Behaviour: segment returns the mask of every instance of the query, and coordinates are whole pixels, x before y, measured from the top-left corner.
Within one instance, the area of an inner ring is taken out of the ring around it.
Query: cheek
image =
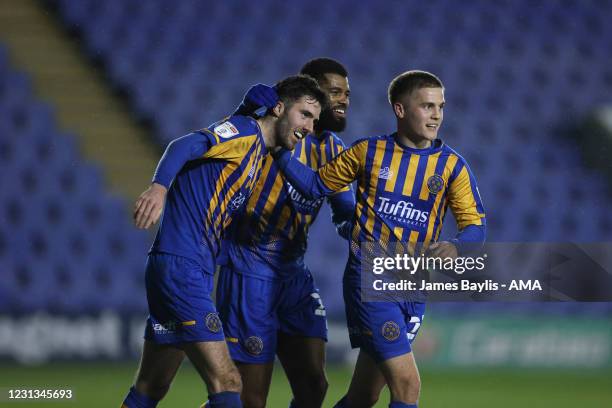
[[[415,128],[419,128],[423,126],[425,122],[425,118],[421,111],[414,113],[410,116],[410,123],[411,127]]]

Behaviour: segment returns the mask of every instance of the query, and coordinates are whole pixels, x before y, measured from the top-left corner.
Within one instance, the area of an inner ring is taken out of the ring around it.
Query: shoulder
[[[446,143],[441,141],[441,152],[443,156],[449,156],[454,157],[456,158],[458,163],[465,164],[466,164],[466,161],[462,155],[458,153],[455,149],[451,147],[447,144]]]
[[[385,139],[388,135],[381,135],[377,136],[374,136],[366,137],[358,139],[351,144],[351,147],[360,147],[362,148],[367,146],[370,144],[376,144],[377,141]]]
[[[443,144],[442,149],[442,155],[448,155],[450,159],[452,157],[456,162],[451,175],[451,179],[453,179],[459,175],[465,168],[469,174],[471,171],[466,159],[456,150],[452,148],[446,144]]]
[[[341,147],[346,147],[346,145],[341,137],[340,137],[335,133],[331,131],[324,131],[322,136],[323,140],[331,141],[332,142],[336,145],[343,146]]]
[[[219,138],[219,142],[243,137],[256,136],[259,132],[259,128],[255,120],[247,116],[235,115],[223,119],[210,125],[210,126],[201,131],[211,133]]]

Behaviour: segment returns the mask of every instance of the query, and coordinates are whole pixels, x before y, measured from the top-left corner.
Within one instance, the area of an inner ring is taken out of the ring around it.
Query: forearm
[[[332,212],[332,222],[337,226],[346,221],[351,221],[353,217],[355,208],[355,202],[354,193],[352,189],[337,193],[329,196],[329,202]]]
[[[352,228],[352,221],[354,216],[355,204],[354,192],[353,192],[352,188],[347,191],[343,191],[332,195],[328,197],[329,202],[331,209],[331,213],[332,221],[336,228],[337,233],[344,239],[349,239],[350,232]]]
[[[486,234],[486,225],[471,225],[468,225],[461,231],[457,234],[455,238],[450,241],[457,246],[460,255],[469,254],[479,250],[485,242]]]
[[[296,159],[292,158],[291,152],[282,148],[280,151],[273,154],[275,161],[289,182],[307,199],[317,199],[333,193],[333,190],[326,187],[316,172]]]

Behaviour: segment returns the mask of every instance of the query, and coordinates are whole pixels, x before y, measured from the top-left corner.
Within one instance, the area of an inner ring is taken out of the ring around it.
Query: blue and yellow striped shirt
[[[316,174],[310,174],[284,152],[277,160],[289,180],[307,197],[314,198],[331,193],[357,180],[355,220],[352,231],[349,264],[352,273],[359,273],[362,243],[380,243],[383,248],[399,242],[413,254],[418,244],[425,249],[439,238],[446,213],[449,207],[456,218],[458,229],[462,230],[469,225],[485,225],[485,212],[474,178],[465,160],[456,152],[437,138],[429,149],[415,149],[400,144],[393,134],[359,140],[333,160],[318,170]]]
[[[196,260],[208,274],[214,273],[215,263],[226,229],[236,215],[240,213],[252,192],[261,173],[262,164],[267,152],[259,126],[252,118],[241,116],[234,116],[214,124],[207,128],[175,140],[167,149],[155,175],[154,181],[168,186],[176,171],[168,164],[179,163],[181,168],[169,188],[160,226],[151,251],[175,254]]]
[[[246,211],[232,229],[233,233],[227,243],[227,254],[233,269],[240,273],[266,279],[286,279],[305,269],[303,258],[307,247],[307,238],[309,228],[316,218],[323,203],[323,198],[311,199],[305,198],[287,181],[272,157],[267,157],[262,170],[262,174],[246,207]],[[341,139],[332,132],[325,132],[318,137],[312,134],[308,135],[296,145],[292,156],[313,170],[317,170],[346,148]],[[354,194],[350,186],[345,186],[328,198],[332,208],[333,220],[336,225],[352,217],[355,203]]]

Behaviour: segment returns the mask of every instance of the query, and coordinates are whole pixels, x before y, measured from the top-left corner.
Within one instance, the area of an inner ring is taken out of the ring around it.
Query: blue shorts
[[[228,265],[221,268],[217,289],[217,304],[224,327],[227,343],[233,360],[245,363],[260,364],[274,361],[276,350],[278,333],[281,332],[289,335],[327,339],[327,326],[324,307],[321,302],[318,290],[310,273],[306,271],[300,273],[290,280],[280,281],[271,281],[237,273]]]
[[[361,302],[361,291],[359,285],[350,285],[345,282],[343,288],[348,330],[352,348],[359,348],[372,357],[376,362],[381,362],[397,356],[411,352],[411,344],[417,334],[424,316],[425,308],[425,303],[419,302]]]
[[[145,338],[159,344],[172,344],[217,341],[224,341],[224,335],[221,322],[211,297],[211,293],[214,285],[213,276],[204,272],[197,262],[184,257],[161,253],[151,253],[147,260],[145,277],[149,314],[145,331]]]

